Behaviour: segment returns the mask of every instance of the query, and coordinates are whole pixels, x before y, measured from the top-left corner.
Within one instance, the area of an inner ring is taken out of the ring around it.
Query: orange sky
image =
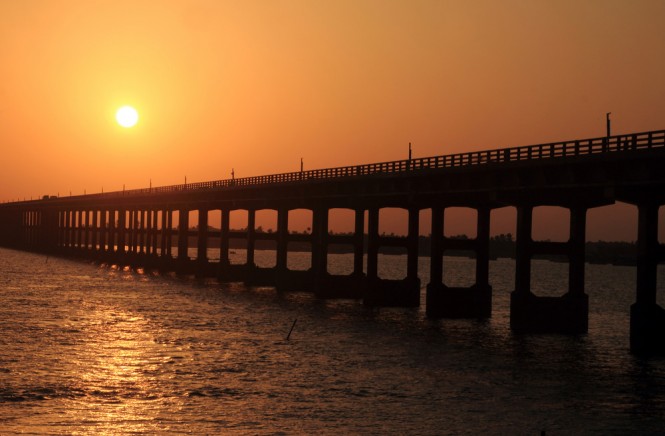
[[[393,1],[389,0],[283,1],[74,1],[0,0],[0,145],[4,164],[0,176],[0,201],[59,194],[107,191],[171,184],[228,178],[233,167],[237,177],[298,170],[301,156],[307,169],[407,158],[408,143],[412,141],[415,157],[604,135],[606,112],[612,111],[614,133],[665,129],[665,2],[661,1]],[[634,210],[621,206],[608,213],[590,212],[590,219],[600,215],[614,217],[590,228],[588,239],[635,239]],[[126,130],[115,124],[114,111],[123,104],[135,105],[141,116],[138,126]],[[514,211],[495,214],[494,232],[514,231]],[[559,238],[564,230],[544,218],[543,237]],[[404,225],[399,218],[384,230],[400,232]],[[468,231],[460,221],[453,233]]]

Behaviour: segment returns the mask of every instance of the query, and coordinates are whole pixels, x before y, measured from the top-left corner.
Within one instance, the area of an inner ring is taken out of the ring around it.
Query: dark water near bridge
[[[494,309],[491,321],[425,319],[424,308],[367,310],[357,301],[318,301],[306,293],[278,294],[271,288],[255,288],[133,271],[0,249],[0,434],[314,434],[541,434],[658,434],[665,431],[665,359],[637,359],[628,353],[629,305],[634,301],[634,268],[587,265],[587,283],[590,300],[589,334],[579,337],[548,335],[516,336],[509,331],[509,298],[514,272],[513,260],[491,261],[490,280],[494,287]],[[555,291],[566,277],[566,265],[534,260],[534,286],[542,293]],[[473,274],[473,260],[447,257],[447,279],[452,286]],[[399,256],[381,256],[382,276],[401,275],[406,262]],[[289,254],[292,264],[307,264],[307,254]],[[429,259],[421,258],[421,277],[425,286]],[[348,265],[345,255],[331,255],[332,264]],[[294,320],[298,319],[290,340],[284,340]],[[256,252],[259,264],[271,254]]]

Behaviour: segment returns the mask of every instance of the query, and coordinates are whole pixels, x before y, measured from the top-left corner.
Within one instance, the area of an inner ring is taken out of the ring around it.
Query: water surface
[[[514,261],[505,259],[490,262],[494,294],[493,317],[488,321],[462,320],[427,320],[423,308],[367,310],[359,301],[320,301],[305,293],[278,293],[270,287],[256,288],[168,276],[0,249],[0,433],[65,434],[425,434],[549,434],[659,434],[665,427],[665,359],[639,360],[628,353],[629,306],[634,300],[635,268],[587,265],[587,291],[590,297],[589,335],[574,337],[554,335],[513,335],[509,329],[509,294],[513,285]],[[534,289],[541,294],[560,293],[567,276],[567,265],[534,260]],[[468,284],[475,262],[464,258],[446,258],[446,279],[449,285]],[[406,262],[402,256],[380,256],[381,275],[403,276]],[[331,270],[348,268],[350,255],[331,255]],[[308,254],[289,253],[290,262],[308,265]],[[425,287],[429,258],[420,258],[421,279]],[[271,263],[270,252],[257,252],[257,263]],[[284,339],[296,318],[297,322],[289,342]]]

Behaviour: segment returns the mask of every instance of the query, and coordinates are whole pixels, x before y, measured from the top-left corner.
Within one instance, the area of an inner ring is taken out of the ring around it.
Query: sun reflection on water
[[[87,426],[97,434],[145,434],[168,431],[168,418],[181,407],[176,396],[165,396],[164,392],[169,390],[163,385],[165,367],[170,359],[166,349],[156,341],[155,333],[159,326],[140,315],[109,306],[98,305],[81,316],[82,329],[85,333],[85,338],[71,358],[71,377],[78,382],[78,389],[86,395],[87,401],[71,400],[62,419],[66,422],[76,422],[84,429],[72,434],[85,434]]]

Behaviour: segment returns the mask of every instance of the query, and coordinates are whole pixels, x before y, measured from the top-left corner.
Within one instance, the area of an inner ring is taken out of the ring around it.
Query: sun
[[[139,116],[137,110],[130,106],[122,106],[117,110],[116,115],[116,119],[119,125],[123,127],[128,128],[133,127],[138,121]]]

